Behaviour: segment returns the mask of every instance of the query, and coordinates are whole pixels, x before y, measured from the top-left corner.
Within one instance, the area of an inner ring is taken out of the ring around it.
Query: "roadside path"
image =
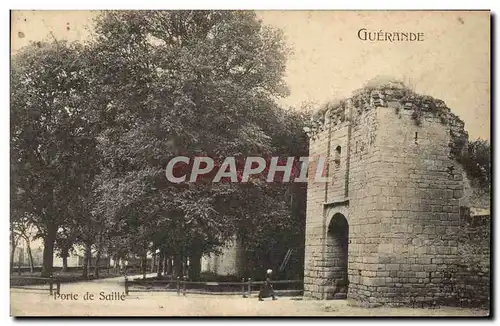
[[[255,298],[244,299],[239,295],[206,295],[188,294],[184,297],[173,293],[150,292],[132,293],[128,296],[124,296],[124,277],[112,278],[65,284],[61,284],[61,295],[65,300],[49,295],[48,290],[27,290],[14,288],[10,289],[11,295],[11,315],[16,316],[485,316],[489,312],[482,310],[451,308],[445,307],[437,309],[388,308],[384,307],[369,309],[349,306],[346,300],[325,301],[307,300],[291,300],[287,298],[281,298],[275,301],[267,300],[261,303]],[[140,277],[142,275],[133,275],[128,278]],[[92,293],[93,300],[88,299]],[[156,274],[148,274],[149,278]],[[83,299],[87,293],[87,299]]]

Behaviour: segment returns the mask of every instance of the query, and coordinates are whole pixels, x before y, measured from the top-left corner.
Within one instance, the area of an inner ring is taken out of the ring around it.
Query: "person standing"
[[[274,290],[271,282],[272,270],[268,268],[265,279],[265,283],[261,286],[259,293],[259,298],[258,296],[259,301],[264,301],[263,298],[270,297],[272,297],[272,300],[278,300],[275,296]]]

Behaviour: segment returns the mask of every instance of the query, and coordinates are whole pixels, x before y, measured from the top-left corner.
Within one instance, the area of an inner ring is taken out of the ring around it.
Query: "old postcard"
[[[490,203],[491,179],[490,118],[490,11],[162,11],[11,11],[10,127],[10,295],[12,316],[490,316]]]

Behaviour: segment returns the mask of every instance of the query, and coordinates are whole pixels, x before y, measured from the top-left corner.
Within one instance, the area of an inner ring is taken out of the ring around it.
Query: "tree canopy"
[[[13,207],[30,212],[34,223],[43,230],[46,250],[44,257],[44,272],[49,274],[54,243],[64,252],[74,243],[103,248],[116,257],[136,256],[141,257],[158,249],[179,260],[199,261],[201,255],[217,251],[236,234],[254,258],[269,255],[269,250],[278,252],[301,244],[305,212],[305,186],[254,182],[244,184],[224,183],[197,183],[171,184],[165,177],[165,165],[175,156],[210,156],[215,158],[257,156],[307,156],[308,139],[302,130],[306,115],[281,108],[275,99],[288,95],[283,79],[288,51],[280,31],[263,25],[251,11],[108,11],[97,17],[93,37],[85,44],[59,42],[33,44],[13,58],[11,121]]]

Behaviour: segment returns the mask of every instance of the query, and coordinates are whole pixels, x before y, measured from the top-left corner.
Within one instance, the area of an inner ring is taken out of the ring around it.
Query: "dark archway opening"
[[[348,279],[348,250],[349,228],[347,220],[342,214],[338,213],[333,216],[329,225],[327,234],[326,251],[325,259],[327,263],[327,282],[326,299],[345,299],[347,295],[349,282]]]

